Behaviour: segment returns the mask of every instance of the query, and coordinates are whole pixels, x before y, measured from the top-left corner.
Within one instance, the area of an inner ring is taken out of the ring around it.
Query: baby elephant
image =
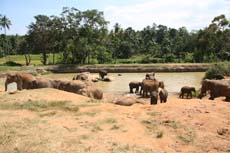
[[[151,95],[150,102],[151,105],[157,104],[158,98],[158,92],[156,91],[152,91],[150,95]]]
[[[159,92],[160,102],[163,103],[167,102],[168,93],[166,89],[159,88]]]
[[[184,98],[184,94],[187,94],[187,98],[190,96],[192,99],[192,92],[194,92],[195,94],[196,91],[194,87],[186,86],[185,86],[181,88],[181,92],[179,97],[182,98]]]
[[[133,89],[135,89],[135,93],[138,93],[139,91],[139,86],[140,88],[142,83],[138,81],[132,81],[129,83],[130,93],[133,93]]]

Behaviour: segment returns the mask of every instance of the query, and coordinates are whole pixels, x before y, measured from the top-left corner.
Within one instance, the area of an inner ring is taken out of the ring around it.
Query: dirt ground
[[[0,86],[0,152],[9,153],[15,152],[26,153],[48,153],[52,152],[71,153],[159,153],[172,153],[176,152],[187,153],[225,153],[230,152],[230,103],[223,101],[224,97],[215,99],[215,101],[210,101],[207,96],[203,100],[197,99],[179,99],[177,95],[170,95],[167,103],[152,105],[149,104],[149,98],[141,99],[146,103],[142,104],[135,104],[131,106],[121,106],[111,103],[123,94],[121,93],[105,93],[102,101],[94,100],[75,94],[53,89],[45,89],[25,90],[12,94],[7,93],[3,91],[3,86]]]

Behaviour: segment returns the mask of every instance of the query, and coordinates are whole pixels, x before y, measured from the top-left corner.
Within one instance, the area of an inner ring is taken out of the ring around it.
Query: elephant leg
[[[139,89],[139,87],[136,87],[136,89],[135,93],[138,93]]]
[[[5,83],[5,91],[7,91],[7,87],[8,83],[6,81]]]
[[[23,84],[21,80],[17,82],[17,88],[18,90],[22,90],[23,88]]]
[[[133,89],[134,88],[130,87],[130,93],[133,93]]]

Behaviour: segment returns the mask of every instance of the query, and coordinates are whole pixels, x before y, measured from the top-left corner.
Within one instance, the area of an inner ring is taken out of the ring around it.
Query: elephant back
[[[158,81],[154,79],[155,80],[145,80],[147,79],[143,80],[142,86],[143,90],[152,91],[157,91],[159,87],[159,82]]]

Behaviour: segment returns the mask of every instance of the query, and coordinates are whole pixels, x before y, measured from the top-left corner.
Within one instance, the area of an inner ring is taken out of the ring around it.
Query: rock
[[[18,83],[14,82],[7,85],[7,92],[11,94],[12,94],[16,93],[17,89],[17,84]]]

